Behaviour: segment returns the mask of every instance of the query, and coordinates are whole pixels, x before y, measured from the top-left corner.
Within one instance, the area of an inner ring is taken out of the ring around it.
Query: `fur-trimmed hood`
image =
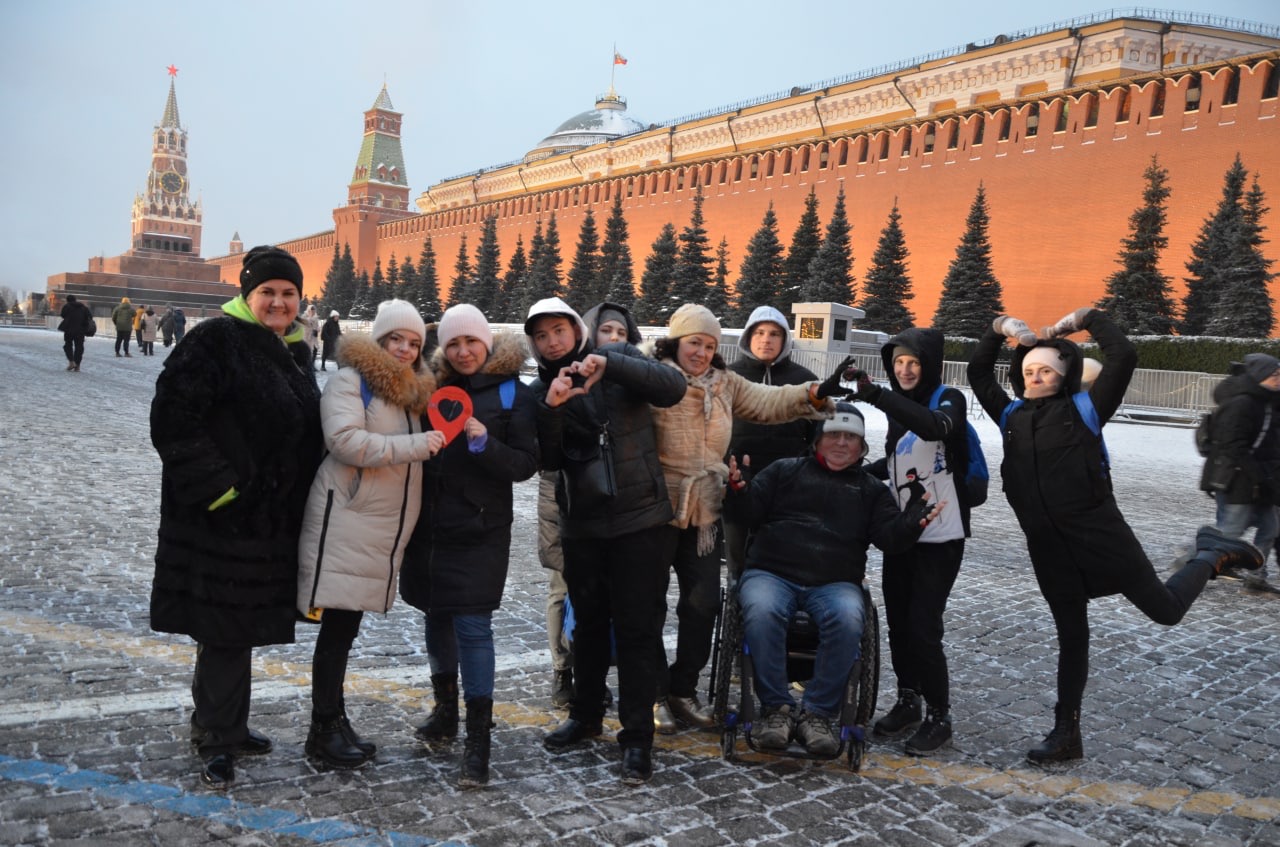
[[[493,336],[493,349],[478,373],[496,377],[508,378],[519,374],[528,356],[522,337],[512,333],[498,333]],[[457,380],[460,376],[448,361],[443,348],[438,348],[432,355],[430,361],[430,368],[439,384],[443,385]]]
[[[394,406],[404,408],[416,414],[422,414],[426,412],[430,396],[436,389],[437,381],[430,368],[424,367],[415,372],[410,366],[401,364],[367,334],[353,334],[345,336],[338,352],[338,366],[349,366],[359,372],[373,394]]]

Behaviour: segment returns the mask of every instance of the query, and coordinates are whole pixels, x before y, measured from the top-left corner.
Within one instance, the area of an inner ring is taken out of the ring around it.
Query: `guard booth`
[[[837,303],[823,303],[810,302],[792,304],[792,311],[794,318],[794,345],[797,350],[819,353],[837,354],[842,357],[852,354],[873,354],[878,356],[882,345],[888,341],[888,335],[882,332],[854,329],[854,323],[863,319],[865,315],[864,310]]]

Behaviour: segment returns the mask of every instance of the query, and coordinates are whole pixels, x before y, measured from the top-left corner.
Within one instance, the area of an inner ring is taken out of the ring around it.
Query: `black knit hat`
[[[264,282],[274,279],[282,279],[294,283],[301,297],[303,286],[303,273],[296,259],[285,250],[272,246],[263,245],[255,247],[246,253],[242,261],[243,266],[239,276],[243,296],[247,297],[253,289]]]

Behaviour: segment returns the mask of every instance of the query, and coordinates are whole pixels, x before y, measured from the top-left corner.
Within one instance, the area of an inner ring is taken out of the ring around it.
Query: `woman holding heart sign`
[[[303,616],[320,621],[312,668],[312,721],[305,752],[327,766],[346,769],[361,767],[374,757],[377,747],[358,736],[347,717],[342,689],[349,654],[365,611],[387,612],[394,601],[398,571],[421,506],[422,461],[435,457],[446,441],[439,431],[423,431],[422,416],[437,384],[419,355],[425,334],[424,322],[413,305],[400,299],[380,303],[370,336],[348,335],[338,354],[339,371],[327,382],[321,400],[321,417],[327,454],[311,488],[300,542],[297,605]]]
[[[432,425],[446,437],[446,447],[427,467],[424,508],[412,538],[401,578],[401,593],[405,601],[426,613],[426,640],[436,705],[426,723],[417,729],[417,736],[427,742],[447,741],[457,736],[459,673],[466,707],[466,738],[458,783],[462,787],[477,787],[488,783],[495,666],[492,614],[500,604],[507,576],[513,513],[513,484],[533,477],[538,465],[534,395],[518,376],[526,355],[518,336],[493,336],[483,312],[469,304],[458,304],[446,310],[438,325],[439,347],[430,361],[440,386],[428,410]]]

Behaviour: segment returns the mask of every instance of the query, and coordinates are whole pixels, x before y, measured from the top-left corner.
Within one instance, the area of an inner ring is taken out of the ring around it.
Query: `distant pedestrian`
[[[185,334],[186,320],[184,312],[182,308],[179,307],[174,309],[172,325],[174,334],[174,343],[176,344],[182,341]]]
[[[116,332],[115,353],[117,357],[131,357],[129,351],[130,337],[133,327],[134,310],[128,297],[122,297],[121,302],[112,310],[111,319]]]
[[[61,321],[59,329],[64,335],[63,349],[68,362],[66,370],[79,372],[83,357],[85,336],[91,334],[90,328],[94,320],[91,312],[85,304],[79,302],[75,295],[69,293],[60,313]]]
[[[167,348],[172,345],[174,338],[174,329],[173,324],[174,310],[172,306],[167,306],[164,314],[159,318],[159,328],[161,333],[163,346]]]
[[[134,312],[132,323],[132,328],[134,332],[139,350],[142,355],[147,355],[143,346],[143,324],[148,306],[143,305],[139,305]]]
[[[306,342],[312,353],[312,360],[314,368],[314,361],[319,352],[319,342],[320,322],[314,305],[308,305],[300,319],[306,328]]]
[[[1120,593],[1153,621],[1167,626],[1180,622],[1205,585],[1225,567],[1261,568],[1259,550],[1208,525],[1199,529],[1195,551],[1188,564],[1163,583],[1116,504],[1100,431],[1119,407],[1137,364],[1136,348],[1103,310],[1082,307],[1041,332],[1039,339],[1022,321],[1001,314],[982,338],[967,368],[973,393],[992,420],[1002,422],[1004,454],[1001,470],[1003,489],[1023,531],[1039,588],[1053,615],[1059,647],[1055,725],[1046,738],[1026,754],[1033,763],[1082,759],[1080,711],[1088,675],[1089,632],[1088,601]],[[1078,345],[1062,336],[1084,329],[1092,333],[1104,356],[1104,366],[1088,392],[1080,392],[1084,359]],[[995,374],[996,359],[1007,337],[1017,341],[1008,374],[1016,399],[1008,397]]]
[[[311,486],[299,547],[298,611],[306,617],[321,620],[312,662],[312,712],[305,752],[328,766],[346,769],[361,767],[374,757],[377,746],[360,738],[347,717],[343,687],[349,654],[365,612],[387,613],[394,602],[398,570],[421,506],[423,461],[432,458],[445,443],[442,433],[423,430],[422,422],[436,382],[420,358],[424,324],[412,305],[400,299],[380,303],[370,336],[353,335],[343,346],[339,370],[327,383],[320,403],[326,454]]]
[[[154,356],[154,344],[156,340],[159,320],[156,316],[153,308],[147,306],[141,322],[141,351],[143,355]]]
[[[323,451],[319,393],[297,315],[303,280],[302,270],[293,256],[275,247],[257,247],[243,255],[240,296],[222,306],[225,316],[205,320],[165,360],[151,408],[151,438],[162,462],[160,522],[149,617],[152,630],[189,635],[196,643],[191,736],[203,761],[201,780],[206,787],[223,790],[233,784],[235,756],[269,753],[272,741],[249,729],[252,648],[293,642],[297,600],[298,540],[309,490]]]
[[[1257,575],[1250,577],[1250,587],[1267,588],[1266,561],[1280,532],[1276,508],[1280,501],[1280,416],[1276,405],[1280,402],[1280,360],[1265,353],[1250,353],[1214,390],[1215,409],[1212,414],[1210,429],[1210,451],[1204,466],[1200,486],[1216,502],[1216,527],[1229,537],[1242,537],[1250,526],[1255,528],[1253,543],[1264,559],[1264,567]]]
[[[326,370],[325,364],[328,359],[337,362],[337,351],[340,338],[343,334],[339,323],[339,313],[335,310],[330,313],[328,318],[324,323],[320,333],[323,349],[321,357],[321,371]]]

